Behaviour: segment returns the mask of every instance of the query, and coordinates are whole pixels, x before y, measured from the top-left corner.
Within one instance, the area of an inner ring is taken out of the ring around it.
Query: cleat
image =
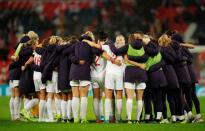
[[[196,118],[191,122],[194,123],[203,123],[204,122],[202,118],[198,118],[197,120]]]
[[[108,120],[104,120],[104,124],[109,124],[109,121]]]
[[[102,121],[98,119],[97,121],[96,119],[96,123],[101,124],[102,122]]]
[[[103,121],[105,120],[105,117],[104,116],[100,116],[100,120]]]
[[[82,124],[90,123],[86,120],[88,119],[82,119],[81,121],[81,125]]]
[[[78,118],[75,118],[74,121],[75,124],[78,124],[80,122]]]
[[[129,124],[133,124],[131,120],[128,120],[127,123]]]
[[[61,122],[62,120],[62,119],[61,115],[57,114],[55,115],[55,119],[57,122]]]
[[[169,123],[168,119],[164,119],[160,121],[160,124],[168,124]]]

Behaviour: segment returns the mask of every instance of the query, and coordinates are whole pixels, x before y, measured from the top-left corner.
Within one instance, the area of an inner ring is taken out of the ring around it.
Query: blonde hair
[[[95,41],[95,37],[93,33],[90,31],[86,31],[85,34],[89,36],[90,38],[91,36],[92,41]]]
[[[145,44],[148,44],[150,41],[150,37],[147,35],[143,35],[143,39],[142,39]]]
[[[158,40],[159,45],[162,46],[166,46],[170,45],[172,41],[171,38],[167,37],[169,36],[165,34],[163,34]]]
[[[34,31],[30,31],[26,34],[30,37],[28,38],[35,40],[39,38],[38,33],[37,35]]]
[[[51,36],[49,40],[49,44],[52,45],[61,43],[63,40],[61,37],[57,36]]]

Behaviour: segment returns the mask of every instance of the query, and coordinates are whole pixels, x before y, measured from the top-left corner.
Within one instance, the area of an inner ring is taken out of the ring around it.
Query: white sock
[[[101,97],[100,104],[100,116],[104,116],[104,106],[103,99]]]
[[[24,109],[28,103],[30,100],[31,99],[24,98]]]
[[[105,102],[105,120],[108,121],[109,121],[109,117],[111,112],[111,104],[112,100],[111,99],[107,99],[106,97]]]
[[[17,119],[20,118],[19,112],[19,108],[20,98],[19,97],[15,97],[14,102],[14,116],[15,118],[13,119]]]
[[[192,112],[190,111],[187,113],[188,117],[192,117]]]
[[[178,120],[184,120],[185,118],[185,116],[183,115],[179,116],[178,115]]]
[[[45,103],[43,113],[43,121],[46,121],[47,117],[48,118],[47,105],[47,101],[45,101]]]
[[[46,101],[44,100],[40,100],[39,105],[39,119],[41,122],[44,118],[44,112],[46,111],[44,111],[46,107]]]
[[[63,100],[61,100],[61,109],[62,115],[62,119],[66,119],[67,117],[67,101]]]
[[[55,103],[56,111],[58,115],[61,115],[61,99],[59,99],[55,98]]]
[[[172,117],[172,121],[176,121],[176,118],[178,118],[174,115],[170,116]]]
[[[18,118],[20,118],[20,113],[22,101],[22,98],[19,98],[18,109]]]
[[[73,97],[72,102],[72,108],[74,119],[78,119],[79,118],[78,115],[79,110],[80,98],[76,97]]]
[[[122,99],[118,99],[116,100],[117,114],[117,120],[121,120],[122,106]]]
[[[138,120],[139,122],[140,118],[142,112],[143,106],[143,101],[141,100],[137,100],[137,116],[136,120]]]
[[[68,100],[67,103],[67,117],[70,121],[71,118],[72,110],[72,100]]]
[[[98,118],[99,120],[100,116],[100,103],[98,102],[100,102],[98,98],[94,98],[93,103],[93,107],[96,118]]]
[[[127,120],[131,120],[132,111],[133,99],[128,98],[126,102],[126,110],[127,116]]]
[[[37,104],[38,104],[38,101],[40,101],[36,98],[35,98],[31,100],[26,104],[25,109],[28,111],[32,108]]]
[[[86,119],[87,111],[87,106],[88,102],[87,101],[87,97],[81,97],[80,111],[80,115],[81,119]]]
[[[110,118],[114,118],[113,117],[115,113],[115,100],[113,99],[112,98],[111,103],[110,116]]]
[[[156,119],[159,120],[162,118],[162,112],[157,112],[157,116]]]
[[[10,108],[11,120],[12,120],[16,119],[14,117],[14,97],[11,97],[10,100],[9,104]]]
[[[195,117],[195,119],[200,119],[201,118],[201,114],[196,114]]]
[[[150,114],[145,114],[145,120],[150,120]]]
[[[20,113],[20,111],[22,102],[22,98],[19,98],[19,103],[18,108],[20,109],[18,109]]]
[[[49,120],[53,120],[54,119],[52,105],[52,100],[53,99],[49,98],[47,100],[47,111]]]

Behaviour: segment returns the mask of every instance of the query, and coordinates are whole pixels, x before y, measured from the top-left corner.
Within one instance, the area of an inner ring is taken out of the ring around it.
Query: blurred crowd
[[[109,35],[114,37],[119,34],[127,35],[137,30],[140,30],[144,32],[149,32],[158,36],[160,35],[169,29],[174,30],[178,30],[187,40],[191,40],[200,45],[205,45],[205,0],[132,0],[17,0],[0,0],[0,68],[1,66],[0,75],[0,83],[4,83],[7,79],[8,65],[10,63],[9,56],[14,52],[14,48],[20,37],[25,32],[32,30],[38,33],[41,39],[51,35],[67,36],[72,34],[76,35],[80,34],[86,30],[89,30],[95,32],[102,29],[109,33]]]

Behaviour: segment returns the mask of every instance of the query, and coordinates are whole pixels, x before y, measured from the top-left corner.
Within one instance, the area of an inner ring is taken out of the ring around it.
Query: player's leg
[[[131,124],[132,122],[131,123],[132,117],[132,110],[133,102],[134,94],[135,84],[133,83],[125,82],[125,90],[127,98],[126,101],[126,114],[128,123]]]
[[[146,87],[146,83],[139,83],[137,86],[135,91],[136,91],[137,106],[137,114],[136,118],[137,122],[140,122],[140,119],[143,107],[143,98],[144,90]]]
[[[67,100],[68,98],[67,103],[67,116],[69,122],[72,118],[72,92],[70,88],[67,95]]]
[[[79,85],[79,81],[75,80],[76,81],[73,80],[69,82],[71,83],[70,84],[72,88],[72,95],[73,93],[72,102],[72,108],[74,120],[74,123],[79,123],[79,115],[78,115],[80,103],[80,94]]]
[[[124,87],[123,84],[123,76],[117,76],[116,79],[116,103],[117,115],[117,119],[116,119],[118,122],[121,121],[122,107],[122,102],[123,88]]]
[[[109,122],[112,110],[112,103],[114,88],[114,79],[112,75],[108,74],[106,74],[105,77],[105,123],[108,123]]]
[[[88,122],[86,117],[87,115],[87,110],[88,100],[87,96],[88,98],[88,93],[90,85],[90,81],[80,81],[80,87],[79,85],[80,91],[80,103],[81,101],[80,106],[80,113],[81,123],[86,123]]]
[[[9,102],[10,112],[12,122],[14,119],[15,121],[15,116],[14,113],[15,115],[14,110],[14,104],[15,94],[15,90],[13,86],[13,80],[10,80],[9,85],[11,89],[11,97]]]
[[[96,123],[100,123],[101,122],[100,117],[100,90],[99,85],[97,81],[93,81],[92,83],[93,93],[93,107],[96,118]]]
[[[67,122],[67,103],[68,97],[67,99],[68,93],[66,90],[65,92],[61,92],[61,108],[62,120],[65,122]]]
[[[145,118],[144,118],[146,123],[150,122],[152,113],[152,93],[150,88],[148,87],[147,87],[144,92],[144,98],[145,112]]]

